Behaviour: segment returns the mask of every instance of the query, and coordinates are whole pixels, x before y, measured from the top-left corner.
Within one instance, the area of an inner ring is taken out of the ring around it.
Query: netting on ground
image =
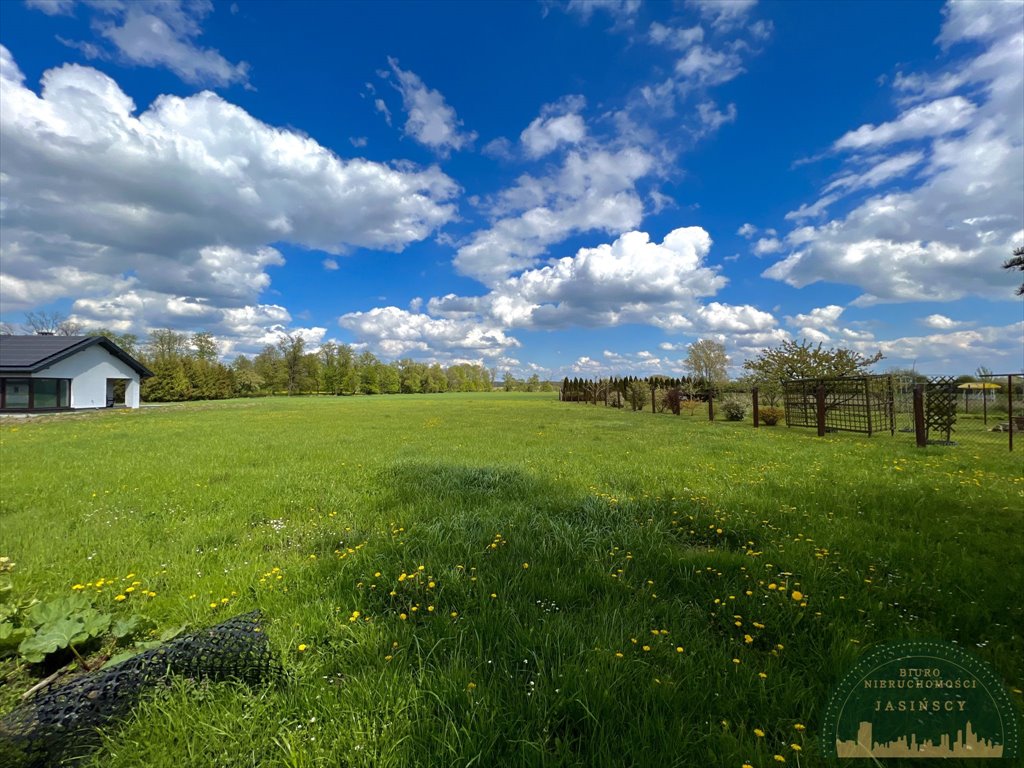
[[[236,680],[252,684],[268,680],[278,675],[282,669],[270,649],[263,631],[260,611],[254,611],[233,618],[216,626],[178,637],[158,648],[147,651],[113,666],[85,674],[66,684],[44,688],[0,721],[0,765],[33,768],[67,764],[88,755],[98,743],[98,727],[117,719],[126,717],[141,695],[169,681],[172,676],[206,680]]]

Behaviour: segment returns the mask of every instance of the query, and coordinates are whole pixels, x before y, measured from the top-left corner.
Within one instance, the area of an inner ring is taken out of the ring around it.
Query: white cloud
[[[328,257],[322,261],[322,265],[325,270],[331,271],[335,271],[339,269],[339,264],[337,260],[333,258]]]
[[[75,0],[25,0],[26,6],[32,9],[40,11],[47,15],[53,16],[58,15],[73,15],[74,12]]]
[[[760,238],[755,244],[754,249],[754,253],[758,256],[780,252],[784,249],[782,242],[776,238]]]
[[[699,25],[687,28],[683,28],[667,26],[657,22],[653,22],[649,31],[649,38],[652,43],[665,46],[674,50],[683,51],[695,44],[704,41],[704,29]]]
[[[547,105],[522,133],[520,139],[528,157],[535,159],[550,153],[562,144],[577,145],[586,138],[587,132],[583,118],[577,113],[586,105],[582,97],[571,97],[553,105]]]
[[[877,125],[865,125],[844,135],[833,144],[836,150],[863,149],[907,140],[938,136],[960,130],[970,124],[976,109],[973,103],[960,96],[953,96],[924,104],[905,111],[897,120]]]
[[[716,29],[722,31],[729,30],[744,24],[750,11],[757,4],[757,0],[687,0],[687,5],[696,9],[702,17]]]
[[[982,3],[948,6],[941,41],[948,47],[962,40],[983,41],[985,46],[931,74],[897,77],[897,91],[906,107],[894,121],[863,126],[842,136],[834,145],[838,151],[869,149],[876,154],[866,159],[855,153],[847,164],[849,169],[830,182],[819,201],[786,215],[789,220],[821,215],[842,196],[879,188],[877,192],[854,203],[844,217],[790,231],[785,240],[791,251],[763,274],[799,288],[821,280],[859,286],[865,293],[853,302],[861,306],[879,302],[948,301],[971,295],[1011,299],[1012,288],[1000,266],[1022,236],[1020,211],[1024,210],[1024,190],[1019,179],[1024,160],[1024,5],[1017,3]],[[896,147],[903,141],[915,142],[913,147]]]
[[[339,325],[351,331],[359,341],[386,357],[395,358],[408,354],[421,355],[427,353],[447,355],[470,354],[492,357],[500,355],[510,348],[520,346],[520,342],[497,327],[489,327],[475,321],[445,318],[439,319],[390,306],[375,308],[366,312],[347,313],[339,318]]]
[[[458,119],[455,110],[447,104],[441,93],[426,86],[418,75],[399,67],[397,59],[389,57],[388,62],[396,81],[395,86],[402,95],[403,105],[408,117],[404,129],[406,135],[444,155],[453,150],[460,150],[472,144],[478,135],[474,132],[461,132],[462,121]]]
[[[140,304],[128,295],[149,296],[152,304],[168,313],[253,306],[271,282],[267,269],[284,263],[281,254],[267,243],[284,242],[337,254],[353,247],[397,250],[428,235],[454,216],[455,183],[436,168],[420,170],[341,158],[304,135],[263,123],[209,91],[187,97],[161,96],[142,114],[112,79],[91,68],[68,64],[44,73],[41,96],[27,88],[10,51],[0,45],[0,109],[3,234],[0,251],[3,262],[3,311],[26,309],[63,297],[88,301],[75,312],[106,304],[120,312]]]
[[[454,263],[459,272],[489,285],[494,285],[513,273],[532,266],[547,247],[575,233],[596,230],[612,233],[622,232],[638,225],[643,215],[643,203],[635,188],[636,182],[656,169],[655,157],[637,147],[626,147],[617,151],[602,149],[580,149],[570,151],[559,167],[542,178],[524,174],[515,186],[501,193],[492,205],[492,212],[498,217],[489,228],[476,233],[457,252]]]
[[[963,325],[963,323],[954,320],[946,316],[939,314],[931,314],[923,319],[921,322],[928,327],[941,330],[949,330]]]
[[[706,101],[698,105],[698,115],[701,127],[699,133],[702,137],[716,132],[722,125],[735,122],[737,115],[736,104],[729,103],[724,112],[718,109],[717,105],[712,101]]]
[[[608,14],[615,21],[616,26],[625,25],[631,22],[639,9],[641,4],[640,0],[569,0],[565,11],[576,15],[585,22],[589,22],[595,11],[601,11]]]
[[[115,55],[128,64],[152,67],[165,67],[190,84],[223,87],[237,83],[248,86],[249,65],[245,62],[231,63],[215,49],[201,47],[196,40],[202,33],[201,22],[213,9],[213,4],[207,0],[133,0],[129,2],[87,2],[78,6],[87,8],[93,16],[92,26],[102,39],[113,46],[112,52],[89,41],[60,40],[67,45],[81,50],[90,58],[104,58]],[[50,15],[61,14],[72,15],[75,5],[73,1],[57,0],[29,0],[28,5]]]
[[[737,230],[737,234],[747,239],[751,238],[757,233],[758,229],[756,226],[750,223],[745,223]]]

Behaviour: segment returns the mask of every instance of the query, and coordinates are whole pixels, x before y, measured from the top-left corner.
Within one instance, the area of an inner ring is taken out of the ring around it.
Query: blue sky
[[[215,333],[225,359],[257,351],[284,332],[303,333],[312,348],[329,339],[371,350],[381,358],[476,362],[525,376],[680,373],[688,344],[705,337],[723,341],[733,366],[788,338],[886,354],[878,369],[912,365],[929,373],[1020,370],[1024,361],[1024,305],[1013,293],[1021,278],[999,266],[1024,239],[1024,4],[1017,2],[640,2],[636,0],[482,3],[185,2],[30,0],[0,3],[0,319],[17,324],[26,311],[60,311],[85,324],[138,333],[160,327]]]

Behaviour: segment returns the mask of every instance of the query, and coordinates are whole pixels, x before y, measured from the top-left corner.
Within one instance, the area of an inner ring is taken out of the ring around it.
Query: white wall
[[[63,378],[72,379],[71,390],[71,408],[101,408],[106,406],[107,378],[129,379],[126,391],[126,406],[138,409],[140,385],[138,373],[125,363],[111,354],[98,343],[33,374],[35,378]]]

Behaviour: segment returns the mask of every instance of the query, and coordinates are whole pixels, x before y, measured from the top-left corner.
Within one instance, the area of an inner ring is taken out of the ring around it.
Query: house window
[[[36,378],[9,378],[0,380],[0,408],[7,410],[53,410],[70,408],[70,379]]]
[[[30,406],[30,379],[7,379],[4,384],[4,393],[5,407],[9,409],[28,409]]]

